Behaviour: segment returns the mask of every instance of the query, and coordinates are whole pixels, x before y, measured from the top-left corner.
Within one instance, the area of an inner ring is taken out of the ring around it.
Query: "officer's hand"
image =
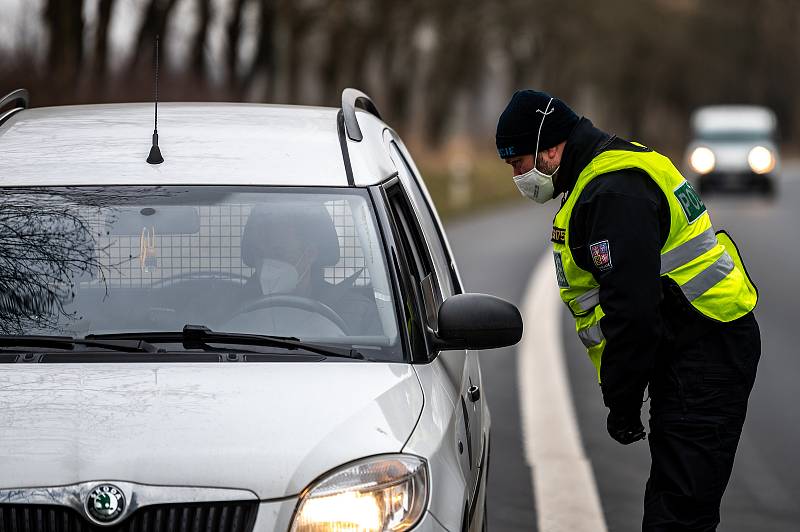
[[[637,411],[629,413],[621,413],[612,411],[608,414],[607,421],[607,430],[611,437],[623,445],[627,445],[646,438],[646,434],[640,418],[640,413]]]

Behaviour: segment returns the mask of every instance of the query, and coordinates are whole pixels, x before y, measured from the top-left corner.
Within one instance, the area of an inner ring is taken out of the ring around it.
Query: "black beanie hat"
[[[529,90],[523,90],[515,92],[499,119],[496,134],[496,145],[501,159],[522,155],[533,154],[536,150],[537,137],[544,113],[552,96],[544,92]],[[553,98],[548,111],[547,117],[542,128],[538,147],[539,151],[551,148],[566,140],[579,119],[572,109],[559,99]]]

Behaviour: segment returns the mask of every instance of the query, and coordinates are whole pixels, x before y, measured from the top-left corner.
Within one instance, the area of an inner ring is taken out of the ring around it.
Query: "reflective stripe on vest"
[[[661,255],[661,263],[660,274],[664,275],[691,262],[714,248],[718,243],[713,228],[708,229],[684,243]],[[733,270],[733,261],[726,251],[716,263],[699,274],[693,279],[681,286],[688,300],[691,301],[706,291]],[[570,307],[574,313],[586,313],[599,304],[599,286],[587,291],[573,300]]]
[[[578,335],[583,344],[587,349],[600,344],[605,339],[599,323],[594,325],[578,331]]]
[[[689,301],[692,301],[703,294],[727,276],[734,268],[734,262],[726,250],[717,260],[690,280],[681,286],[682,291]]]
[[[582,313],[587,312],[599,304],[599,287],[591,289],[574,299],[572,303],[576,308],[570,307],[573,312]]]
[[[662,254],[660,271],[661,275],[668,273],[675,269],[688,263],[714,248],[718,242],[712,226],[690,240]]]

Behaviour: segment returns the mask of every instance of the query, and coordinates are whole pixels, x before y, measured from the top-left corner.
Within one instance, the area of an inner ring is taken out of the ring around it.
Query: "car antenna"
[[[152,138],[152,145],[146,161],[150,164],[161,164],[164,160],[158,145],[157,119],[158,93],[158,83],[159,61],[159,37],[157,34],[155,42],[155,56],[154,60],[155,66],[154,72],[155,76],[155,96],[154,100],[155,108],[154,132]]]

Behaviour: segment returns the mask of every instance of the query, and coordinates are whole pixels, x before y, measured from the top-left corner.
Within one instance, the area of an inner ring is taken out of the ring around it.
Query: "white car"
[[[366,95],[348,88],[339,109],[241,104],[161,104],[158,115],[162,164],[146,163],[151,145],[153,104],[95,105],[28,109],[26,92],[15,91],[0,103],[0,526],[0,530],[33,532],[124,531],[452,531],[484,529],[490,419],[476,350],[516,344],[523,326],[515,306],[489,295],[465,293],[440,221],[409,153]]]
[[[691,116],[692,138],[687,148],[686,156],[690,171],[689,175],[701,193],[714,188],[755,189],[767,194],[774,193],[775,181],[780,170],[780,157],[776,141],[777,123],[775,115],[771,110],[760,106],[727,105],[701,107]]]

